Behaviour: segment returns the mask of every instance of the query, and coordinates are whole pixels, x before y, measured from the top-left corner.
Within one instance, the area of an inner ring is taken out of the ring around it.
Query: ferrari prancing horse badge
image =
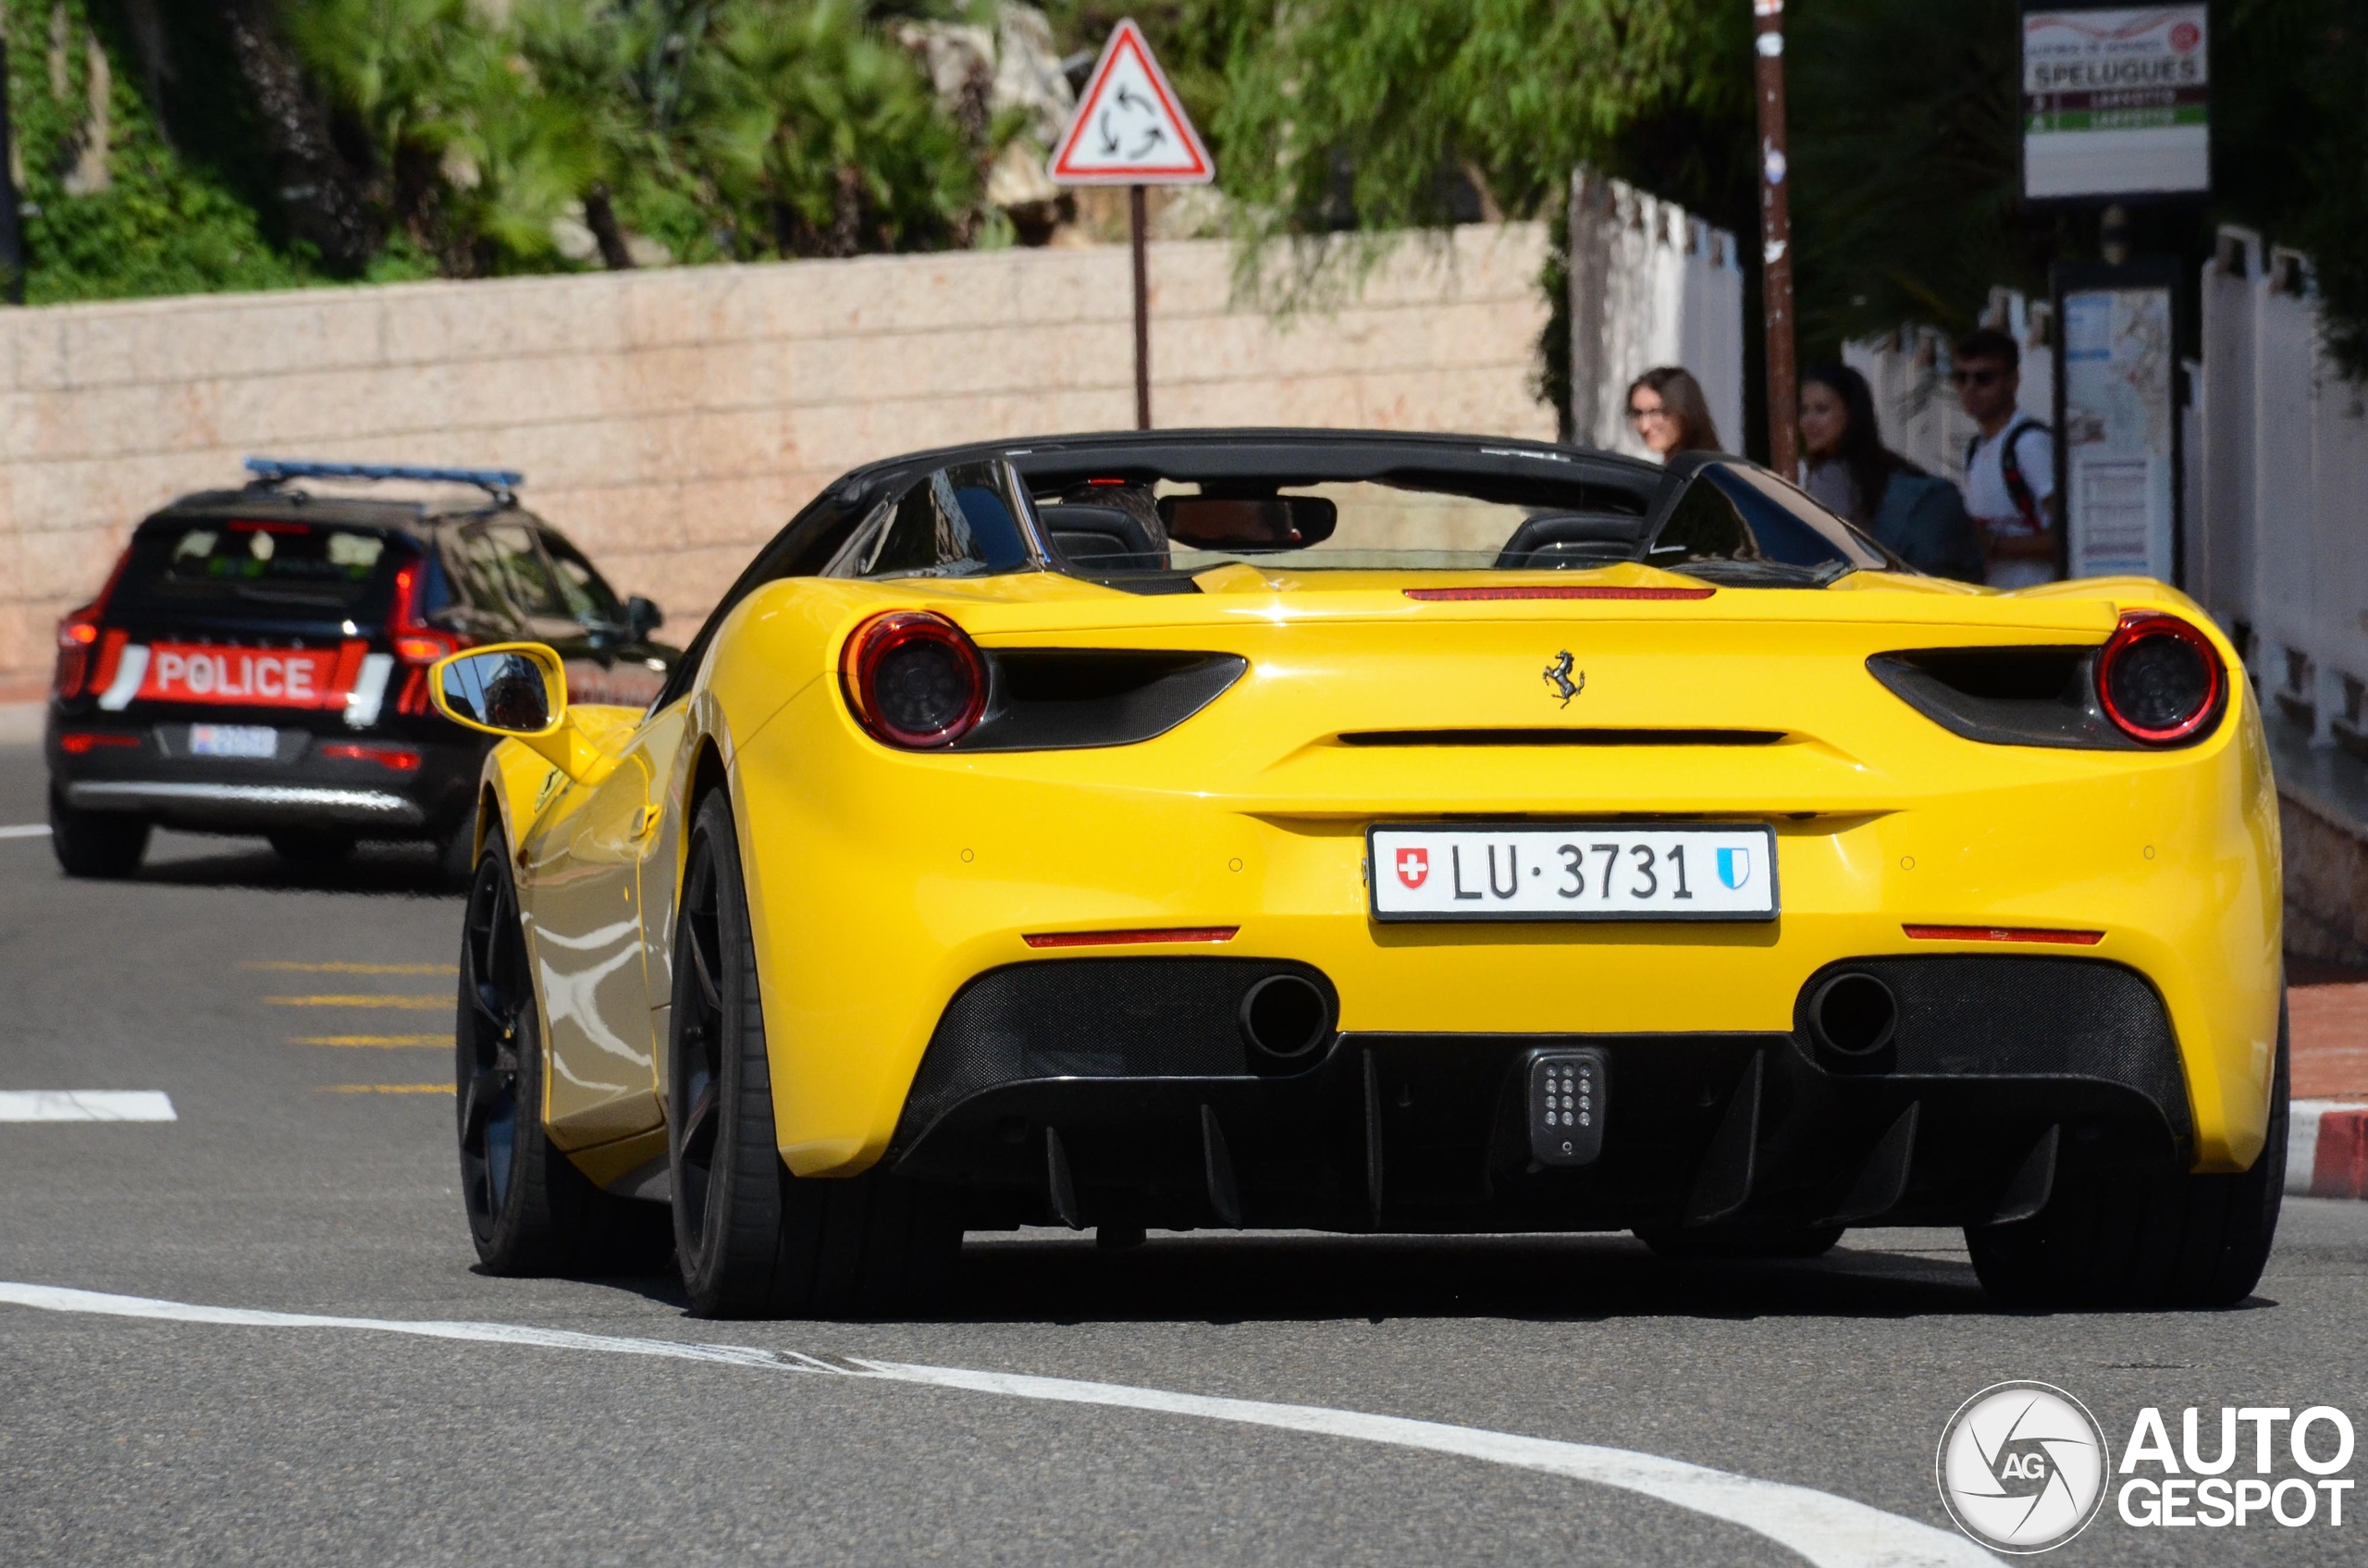
[[[1585,684],[1585,672],[1578,672],[1574,684],[1572,677],[1574,661],[1572,654],[1567,650],[1561,650],[1541,674],[1560,698],[1561,707],[1567,708],[1570,701],[1583,691]]]

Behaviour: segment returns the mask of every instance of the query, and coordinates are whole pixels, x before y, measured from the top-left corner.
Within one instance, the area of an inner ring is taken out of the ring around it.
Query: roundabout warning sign
[[[1079,106],[1047,166],[1050,178],[1058,184],[1205,184],[1214,179],[1214,165],[1134,20],[1125,19],[1114,31],[1079,100]]]

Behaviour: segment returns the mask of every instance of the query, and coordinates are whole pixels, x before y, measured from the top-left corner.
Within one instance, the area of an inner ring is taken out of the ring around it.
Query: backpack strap
[[[2001,472],[2006,488],[2026,525],[2035,532],[2044,533],[2048,526],[2035,494],[2023,472],[2016,454],[2016,446],[2020,438],[2031,431],[2047,428],[2040,421],[2027,417],[2013,423],[2001,438]]]

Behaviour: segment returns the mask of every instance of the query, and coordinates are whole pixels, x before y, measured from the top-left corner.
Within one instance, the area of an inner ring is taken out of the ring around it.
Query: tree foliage
[[[51,6],[11,5],[6,10],[9,97],[28,264],[25,290],[29,302],[290,286],[311,275],[306,257],[285,253],[236,179],[168,140],[116,6],[59,0]]]
[[[1470,216],[1536,216],[1556,202],[1576,163],[1623,168],[1639,128],[1666,116],[1732,114],[1748,96],[1740,70],[1720,61],[1747,59],[1748,11],[1720,0],[1400,0],[1381,7],[1357,0],[1298,0],[1285,6],[1246,7],[1225,78],[1226,98],[1215,123],[1235,155],[1227,186],[1248,208],[1252,242],[1349,228],[1388,230],[1438,227]]]

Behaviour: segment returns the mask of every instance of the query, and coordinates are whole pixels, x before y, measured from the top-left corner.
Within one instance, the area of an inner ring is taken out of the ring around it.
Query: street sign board
[[[1111,36],[1047,167],[1055,184],[1206,184],[1214,179],[1214,164],[1133,19],[1122,19]]]
[[[2031,200],[2101,200],[2208,192],[2209,187],[2207,6],[2202,3],[2129,8],[2054,8],[2029,10],[2023,17],[2024,194]]]
[[[2177,381],[2177,265],[2148,260],[2117,267],[2103,264],[2059,264],[2055,266],[2058,461],[2057,494],[2064,499],[2067,574],[2074,577],[2134,574],[2177,583],[2180,578],[2183,439]]]

